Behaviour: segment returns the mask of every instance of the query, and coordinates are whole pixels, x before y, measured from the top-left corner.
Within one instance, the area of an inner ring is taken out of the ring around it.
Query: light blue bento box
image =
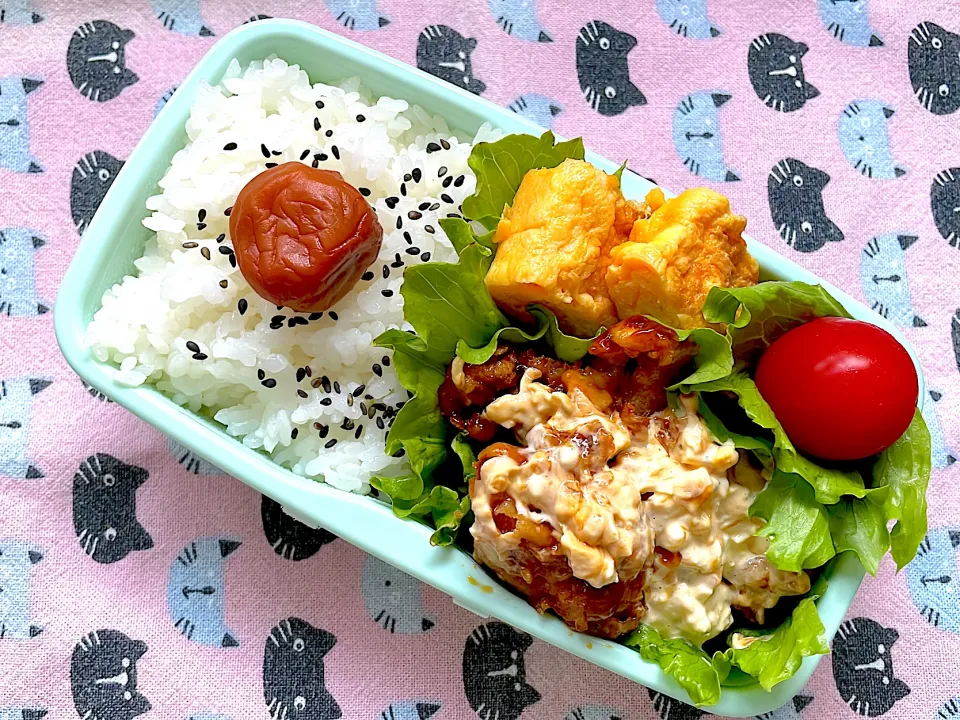
[[[540,615],[522,599],[491,580],[469,555],[455,548],[431,547],[428,527],[396,518],[390,508],[368,497],[352,495],[293,474],[226,434],[221,426],[181,408],[151,387],[131,388],[114,382],[114,370],[97,362],[84,346],[83,337],[105,290],[132,271],[150,233],[140,222],[147,215],[145,205],[173,156],[185,143],[184,125],[200,82],[218,83],[233,57],[243,64],[275,54],[307,71],[312,81],[332,82],[355,75],[374,93],[407,100],[445,118],[451,127],[473,134],[485,121],[508,132],[541,133],[543,129],[504,109],[367,48],[304,23],[284,20],[266,20],[242,26],[222,38],[187,77],[128,159],[86,231],[60,287],[54,317],[57,340],[67,361],[84,380],[152,425],[248,485],[280,502],[287,512],[306,523],[322,527],[451,596],[457,604],[481,616],[497,618],[584,659],[680,700],[690,701],[683,690],[659,669],[625,646],[572,632],[556,617]],[[754,685],[724,688],[721,701],[708,710],[735,718],[757,715],[786,703],[807,681],[821,658],[807,658],[797,674],[768,693]],[[826,570],[830,586],[817,605],[829,639],[834,635],[863,578],[864,570],[850,553],[843,554]],[[858,302],[762,245],[748,242],[765,279],[789,279],[823,284],[855,317],[881,325],[907,347],[920,370],[912,350],[895,328]],[[627,170],[621,183],[628,198],[643,198],[651,183]],[[587,159],[609,173],[617,164],[588,153]]]

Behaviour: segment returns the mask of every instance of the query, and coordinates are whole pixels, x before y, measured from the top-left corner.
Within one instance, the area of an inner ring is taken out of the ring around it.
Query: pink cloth
[[[95,181],[70,190],[75,166],[110,183],[116,160],[128,157],[161,101],[219,36],[258,13],[313,21],[415,65],[419,34],[428,25],[443,24],[476,41],[471,68],[487,99],[524,111],[567,136],[583,135],[588,147],[676,190],[705,183],[727,194],[754,236],[902,323],[925,368],[936,467],[929,492],[931,533],[925,555],[898,576],[889,560],[861,588],[836,657],[825,659],[801,697],[773,717],[844,718],[859,714],[911,719],[954,716],[949,699],[960,692],[960,578],[957,452],[960,447],[959,321],[960,293],[960,228],[960,118],[950,94],[960,93],[960,24],[955,6],[933,0],[908,2],[728,3],[682,0],[627,4],[497,0],[482,2],[383,0],[243,3],[0,0],[0,224],[9,270],[0,281],[0,518],[0,718],[77,716],[93,709],[101,718],[128,718],[152,705],[153,717],[265,717],[272,694],[288,700],[288,717],[336,717],[330,695],[345,717],[375,717],[393,704],[393,718],[470,717],[489,688],[487,670],[465,648],[479,620],[433,591],[379,565],[346,544],[284,523],[248,488],[169,447],[164,437],[117,406],[90,396],[56,351],[49,308],[79,237],[74,223],[88,218],[100,192]],[[700,712],[652,698],[646,690],[536,641],[519,655],[516,679],[536,689],[517,691],[499,718],[558,718],[581,707],[581,718],[697,718]],[[92,60],[94,49],[68,51],[75,29],[97,19],[124,29],[125,73],[119,60]],[[135,517],[119,521],[115,539],[93,548],[87,526],[102,529],[100,484],[110,475],[119,506],[135,497]],[[292,628],[312,641],[299,656],[275,630],[278,670],[271,666],[271,628],[291,617],[310,624]],[[99,685],[88,674],[122,656],[131,661],[127,675]],[[179,598],[198,592],[212,599],[198,616],[178,617]],[[311,681],[298,661],[318,657],[332,639],[337,640],[323,660],[323,684]],[[576,58],[580,31],[601,59],[595,76]],[[768,197],[768,173],[785,158],[781,179],[798,192]],[[480,647],[494,670],[511,668],[488,640]],[[100,85],[120,91],[102,103],[84,96]],[[301,560],[280,557],[293,531]],[[118,64],[117,77],[96,76],[102,62]],[[796,230],[795,250],[777,236]]]

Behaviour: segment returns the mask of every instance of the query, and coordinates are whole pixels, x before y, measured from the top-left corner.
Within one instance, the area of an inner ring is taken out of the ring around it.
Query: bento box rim
[[[432,97],[429,111],[441,115],[454,111],[480,115],[492,124],[512,132],[542,133],[544,129],[494,104],[357,43],[297,20],[267,19],[240,26],[220,39],[200,60],[150,126],[122,168],[85,233],[61,283],[54,312],[56,339],[68,363],[85,382],[184,446],[280,504],[290,514],[311,526],[322,527],[450,596],[455,603],[483,617],[499,619],[586,660],[671,697],[689,703],[687,694],[657,667],[622,645],[572,632],[557,618],[541,616],[521,599],[498,585],[465,553],[455,549],[430,547],[428,527],[396,518],[385,504],[297,476],[227,435],[222,428],[182,408],[151,387],[127,387],[114,382],[112,369],[97,362],[83,343],[91,300],[99,306],[98,279],[106,275],[116,282],[129,267],[110,272],[115,250],[122,246],[121,228],[129,211],[145,216],[144,200],[156,190],[151,177],[183,143],[183,130],[196,89],[203,79],[216,84],[232,57],[244,57],[246,50],[269,43],[278,56],[294,47],[334,56],[356,65],[362,81],[378,76]],[[720,702],[704,710],[734,718],[759,715],[785,704],[806,684],[822,656],[806,658],[796,675],[767,693],[757,686],[724,688]],[[910,352],[923,385],[917,356],[899,330],[856,300],[763,245],[748,239],[748,245],[764,271],[781,277],[823,284],[855,317],[875,323],[892,333]],[[830,585],[817,606],[831,641],[864,576],[864,569],[851,553],[844,553],[829,567]],[[618,165],[589,152],[586,159],[611,173]],[[642,183],[648,182],[628,170],[625,176]]]

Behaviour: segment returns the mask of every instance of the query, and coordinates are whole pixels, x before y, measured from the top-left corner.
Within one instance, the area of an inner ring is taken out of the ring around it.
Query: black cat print
[[[335,646],[336,639],[331,633],[315,627],[301,618],[292,617],[282,621],[272,628],[266,640],[264,653],[263,676],[264,698],[270,717],[291,720],[336,720],[342,716],[340,707],[325,686],[323,657]]]
[[[768,199],[773,223],[782,239],[794,250],[807,253],[821,249],[826,243],[840,241],[845,237],[842,232],[827,216],[823,205],[822,191],[831,178],[827,173],[793,158],[787,158],[777,163],[771,170],[768,177]]]
[[[960,34],[953,33],[932,22],[922,22],[911,30],[907,45],[909,75],[914,94],[921,107],[936,115],[944,115],[956,112],[960,106]]]
[[[288,560],[301,561],[313,556],[325,545],[337,539],[335,535],[322,528],[312,528],[295,519],[285,512],[280,504],[264,495],[261,504],[261,517],[264,534],[267,542],[277,555]]]
[[[954,248],[960,247],[960,167],[953,167],[941,171],[936,174],[931,185],[930,194],[931,211],[937,228],[942,237]]]
[[[70,197],[70,209],[74,224],[80,234],[84,232],[124,163],[125,162],[104,151],[96,150],[81,157],[74,167],[71,180]]]
[[[580,29],[576,42],[576,62],[580,88],[588,105],[602,115],[611,116],[622,114],[630,107],[647,104],[646,96],[633,84],[630,78],[627,55],[638,43],[634,36],[618,30],[604,21],[595,20],[586,24]]]
[[[69,43],[66,60],[68,73],[75,88],[86,97],[97,102],[104,102],[114,99],[125,89],[138,81],[138,76],[126,66],[125,46],[135,35],[132,30],[122,29],[108,20],[94,20],[83,24],[74,31]]]
[[[500,720],[517,720],[521,713],[540,699],[540,693],[526,682],[524,654],[534,641],[531,636],[500,622],[490,622],[475,629],[466,641],[463,657],[463,678],[465,693],[471,707],[479,717]]]
[[[842,623],[834,640],[832,657],[834,678],[840,695],[855,713],[867,717],[875,717],[889,712],[893,705],[910,693],[910,688],[901,680],[895,677],[891,649],[900,637],[895,629],[883,627],[874,620],[864,617],[858,617]]]
[[[808,49],[804,43],[796,42],[784,35],[776,33],[767,33],[759,36],[750,42],[747,62],[749,78],[758,97],[768,106],[780,112],[790,112],[798,110],[810,99],[817,97],[821,93],[806,80],[802,60]]]
[[[486,90],[486,84],[474,77],[471,56],[478,42],[473,38],[466,38],[451,27],[444,25],[429,25],[421,32],[418,38],[416,53],[416,63],[418,68],[452,84],[478,95]]]
[[[144,695],[138,692],[138,662],[147,651],[147,645],[142,641],[132,639],[120,631],[109,629],[101,629],[89,633],[78,642],[72,653],[70,669],[70,680],[75,708],[80,717],[89,720],[128,720],[151,710],[151,704]]]

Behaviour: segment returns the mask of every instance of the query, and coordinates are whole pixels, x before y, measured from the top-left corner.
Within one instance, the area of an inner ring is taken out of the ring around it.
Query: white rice
[[[451,132],[443,119],[401,100],[373,97],[353,78],[336,87],[310,82],[305,72],[279,59],[267,59],[243,71],[235,59],[219,87],[200,87],[187,127],[188,145],[176,154],[160,184],[161,194],[148,198],[144,225],[155,233],[135,264],[137,271],[106,292],[85,339],[97,359],[117,366],[117,380],[132,385],[151,383],[183,407],[212,416],[248,447],[262,450],[293,471],[349,491],[368,493],[370,476],[400,474],[407,470],[406,460],[385,455],[384,439],[393,417],[408,395],[396,378],[388,351],[372,346],[372,340],[387,328],[404,326],[400,290],[403,267],[429,260],[453,261],[456,256],[437,220],[457,210],[476,185],[467,164],[472,142]],[[352,292],[322,317],[289,327],[291,317],[308,318],[271,305],[253,292],[226,253],[231,246],[226,212],[243,186],[269,162],[299,161],[306,150],[304,162],[339,171],[354,186],[368,189],[384,232],[381,254]],[[476,141],[498,137],[482,128]],[[207,359],[194,359],[193,342]],[[404,179],[419,168],[421,180]],[[241,298],[249,305],[244,314],[238,312]],[[271,328],[272,319],[283,317],[280,328]],[[442,140],[450,145],[428,153]],[[421,212],[421,219],[410,220],[409,212]],[[399,198],[392,210],[384,200]]]

